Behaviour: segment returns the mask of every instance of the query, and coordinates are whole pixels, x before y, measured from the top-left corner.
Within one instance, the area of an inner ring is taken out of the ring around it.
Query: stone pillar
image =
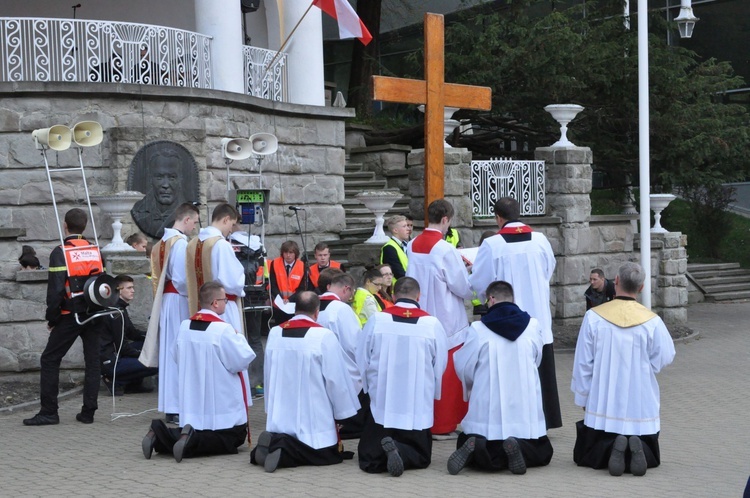
[[[212,37],[211,44],[211,69],[214,89],[246,94],[243,78],[243,55],[242,51],[243,41],[241,10],[239,0],[194,0],[196,31]]]
[[[323,62],[323,49],[321,9],[311,8],[283,50],[288,54],[287,63],[288,87],[289,101],[293,103],[321,106],[325,106],[325,88]],[[296,1],[278,2],[265,2],[268,33],[269,49],[278,50],[305,13],[310,4],[309,2]]]
[[[592,151],[587,147],[543,147],[535,150],[535,160],[545,160],[546,178],[546,198],[547,214],[560,219],[559,234],[557,247],[553,244],[557,262],[555,273],[552,280],[551,299],[554,304],[553,318],[562,320],[579,317],[585,313],[585,302],[583,294],[592,267],[592,247],[596,246],[589,224],[591,213],[590,193],[592,186]],[[529,220],[532,227],[534,220]]]
[[[458,229],[463,240],[472,240],[468,231],[473,225],[471,197],[471,167],[472,153],[466,148],[448,148],[444,152],[445,178],[444,198],[453,205],[455,212],[452,224],[453,228]],[[424,149],[415,149],[407,156],[407,160],[409,176],[410,212],[415,217],[415,221],[424,219],[425,213],[425,184],[424,180],[425,164],[425,158]]]
[[[661,245],[661,248],[656,250],[656,283],[653,294],[654,298],[654,309],[666,323],[685,323],[687,319],[688,289],[688,282],[686,274],[687,268],[686,236],[678,232],[672,232],[662,233],[652,232],[652,252],[655,245]]]

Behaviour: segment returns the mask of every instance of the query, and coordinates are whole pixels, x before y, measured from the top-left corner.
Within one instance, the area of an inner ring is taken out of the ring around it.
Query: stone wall
[[[70,125],[83,120],[100,121],[105,131],[102,145],[84,149],[84,163],[90,195],[105,194],[126,190],[129,165],[139,148],[153,140],[172,140],[185,146],[195,158],[199,171],[202,224],[206,226],[211,208],[226,200],[226,166],[221,156],[221,137],[245,137],[258,132],[271,132],[279,138],[279,151],[263,161],[263,183],[270,191],[270,211],[265,229],[267,247],[271,256],[276,256],[282,240],[298,237],[294,213],[286,208],[291,204],[304,206],[303,228],[308,234],[308,245],[335,238],[344,227],[344,121],[355,113],[350,109],[285,104],[221,91],[117,84],[44,83],[0,83],[0,171],[4,175],[0,187],[0,226],[17,230],[4,232],[0,238],[0,373],[38,368],[38,357],[46,342],[47,329],[43,319],[47,272],[19,272],[17,261],[22,243],[34,246],[43,265],[47,266],[49,251],[60,242],[42,157],[31,139],[32,130],[58,124]],[[53,180],[60,214],[83,203],[85,197],[80,176],[73,173],[54,173]],[[94,219],[102,246],[112,238],[111,219],[102,215],[94,204]],[[78,166],[75,149],[48,153],[51,166]],[[255,161],[248,160],[231,163],[232,172],[257,172]],[[135,304],[132,312],[141,322],[150,310],[149,303]],[[80,366],[82,360],[73,349],[63,365]],[[122,221],[125,236],[137,230],[128,214]],[[239,187],[257,187],[257,179],[237,178]],[[146,296],[148,281],[137,287]]]

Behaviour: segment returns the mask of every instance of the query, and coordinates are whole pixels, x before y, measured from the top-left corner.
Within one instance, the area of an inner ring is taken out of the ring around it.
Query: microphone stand
[[[295,215],[302,244],[303,250],[303,262],[305,270],[304,271],[304,289],[308,290],[310,285],[309,278],[309,270],[307,258],[307,252],[306,248],[305,237],[301,229],[301,226],[299,218],[299,209],[293,209]]]

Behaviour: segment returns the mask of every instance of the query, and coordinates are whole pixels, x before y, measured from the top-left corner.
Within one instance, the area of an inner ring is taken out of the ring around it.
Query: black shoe
[[[273,473],[278,467],[280,460],[282,450],[279,448],[271,452],[267,455],[264,462],[264,470],[269,473]]]
[[[141,382],[133,384],[129,384],[124,387],[124,393],[127,394],[150,393],[154,391],[153,387],[145,385]]]
[[[123,386],[119,385],[113,385],[112,380],[107,377],[102,376],[102,380],[106,388],[110,395],[115,396],[123,396],[124,392]]]
[[[393,440],[391,437],[384,437],[381,441],[381,446],[387,455],[387,470],[391,476],[397,477],[403,474],[404,468],[403,461]]]
[[[643,449],[641,439],[637,436],[630,436],[628,442],[631,453],[630,470],[633,476],[642,476],[646,474],[647,466],[646,458]]]
[[[618,435],[615,440],[608,463],[608,467],[610,475],[615,476],[621,476],[625,470],[625,452],[628,445],[628,441],[626,437],[622,435]]]
[[[473,436],[467,439],[462,446],[453,453],[449,458],[447,464],[448,471],[452,475],[458,474],[466,465],[472,456],[475,449],[476,438]]]
[[[82,423],[87,424],[91,424],[95,421],[93,415],[87,415],[83,413],[79,413],[77,414],[76,415],[76,420]]]
[[[255,449],[255,459],[257,464],[262,466],[265,464],[266,458],[269,452],[269,447],[271,440],[271,433],[266,431],[262,431],[257,440],[257,445]]]
[[[59,424],[59,418],[58,414],[46,415],[39,413],[34,416],[30,418],[23,420],[23,424],[27,426],[31,426],[54,425]]]
[[[152,455],[156,440],[155,434],[153,430],[149,430],[147,434],[144,437],[142,441],[142,448],[143,454],[146,459],[150,459]]]
[[[508,467],[511,473],[519,475],[525,474],[527,469],[519,444],[516,438],[512,437],[508,437],[503,443],[503,449],[507,456],[508,460]]]
[[[181,431],[181,435],[180,439],[176,442],[173,448],[173,455],[176,461],[176,462],[180,463],[183,458],[185,450],[195,432],[193,428],[190,424],[186,424]]]

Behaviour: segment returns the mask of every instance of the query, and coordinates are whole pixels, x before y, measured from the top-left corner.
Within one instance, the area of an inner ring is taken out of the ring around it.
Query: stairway
[[[374,216],[355,196],[363,191],[382,190],[399,190],[397,189],[388,189],[386,180],[377,178],[374,172],[364,170],[362,163],[351,162],[348,158],[345,167],[344,180],[345,198],[342,204],[345,210],[346,228],[340,232],[340,239],[324,241],[329,245],[332,259],[346,264],[349,251],[353,245],[365,242],[373,234],[374,226]],[[409,210],[409,198],[405,196],[398,200],[392,209],[386,213],[385,218],[397,214],[407,214]]]
[[[750,298],[750,270],[740,268],[740,263],[722,263],[720,264],[688,264],[688,277],[703,293],[706,301],[712,302],[745,299]]]

